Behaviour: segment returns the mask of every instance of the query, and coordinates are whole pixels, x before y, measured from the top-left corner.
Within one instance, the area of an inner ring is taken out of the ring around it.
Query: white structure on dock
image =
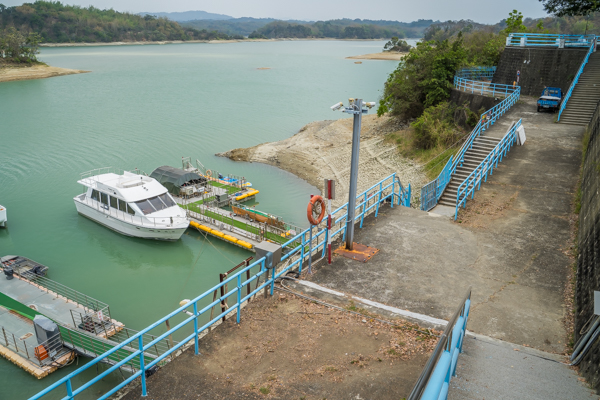
[[[0,206],[0,227],[6,227],[7,217],[7,212],[5,207],[1,205]]]
[[[184,210],[179,207],[170,195],[165,187],[154,179],[144,175],[125,171],[122,175],[112,172],[110,168],[103,168],[84,173],[78,182],[87,188],[86,192],[74,198],[75,206],[80,214],[124,235],[142,238],[162,240],[178,240],[189,226],[189,221]]]

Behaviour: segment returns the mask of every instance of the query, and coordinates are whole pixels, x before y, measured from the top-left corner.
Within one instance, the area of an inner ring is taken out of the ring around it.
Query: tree
[[[395,36],[391,38],[391,40],[386,43],[383,50],[386,52],[392,52],[390,51],[399,52],[407,52],[410,50],[411,46],[404,40],[399,40],[399,38]]]
[[[539,0],[544,4],[544,8],[548,13],[553,14],[559,17],[566,16],[584,16],[600,10],[600,0]]]
[[[509,13],[509,18],[505,21],[507,26],[502,32],[506,34],[517,32],[527,32],[527,27],[523,23],[523,17],[522,13],[516,10]]]

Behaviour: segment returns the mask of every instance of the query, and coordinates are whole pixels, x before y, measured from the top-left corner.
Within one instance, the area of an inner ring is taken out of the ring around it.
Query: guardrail
[[[462,351],[462,345],[466,329],[470,307],[471,288],[469,288],[465,296],[458,309],[448,323],[437,345],[424,368],[407,400],[443,400],[447,399],[449,387],[449,383],[452,377],[456,375],[456,368],[458,356]]]
[[[590,46],[588,51],[579,69],[570,86],[568,91],[563,100],[561,104],[558,116],[557,121],[560,121],[560,118],[567,104],[568,100],[569,100],[576,85],[588,61],[591,54],[595,51],[596,43],[596,38]]]
[[[54,383],[29,399],[39,399],[58,388],[65,388],[67,395],[64,399],[72,399],[122,366],[136,364],[133,374],[97,399],[106,399],[137,378],[141,380],[142,395],[147,396],[146,379],[148,371],[193,339],[195,354],[198,354],[199,335],[219,321],[234,313],[239,324],[243,305],[262,290],[269,290],[273,294],[275,280],[296,267],[300,273],[305,260],[320,250],[325,254],[328,234],[335,238],[345,235],[348,203],[332,212],[333,228],[329,233],[322,223],[312,240],[305,240],[311,228],[306,229],[283,244],[282,268],[277,272],[273,269],[268,269],[264,257],[245,267],[189,302],[95,358],[84,366]],[[410,206],[410,185],[405,189],[394,173],[357,196],[355,222],[360,218],[360,226],[367,215],[374,213],[376,217],[381,205],[390,202],[390,206],[399,205]],[[191,328],[191,333],[148,363],[145,359],[145,354],[157,344],[184,327]],[[112,366],[77,388],[73,387],[73,378],[110,357]],[[163,333],[154,332],[152,341],[143,341],[153,330],[161,327],[170,319],[180,315],[185,311],[189,316],[172,328]],[[217,315],[213,315],[212,310],[221,303],[229,305]],[[128,351],[127,357],[119,356],[115,361],[115,354],[123,349]],[[219,293],[222,287],[224,294],[217,298],[213,294]],[[233,297],[235,302],[230,307],[227,300]],[[226,291],[230,283],[236,284],[233,289]],[[209,315],[208,321],[201,321],[200,317]],[[248,271],[255,273],[250,276],[246,275]]]
[[[487,181],[488,173],[493,175],[493,170],[507,153],[510,149],[517,141],[517,130],[521,125],[521,119],[517,123],[513,124],[509,130],[495,147],[484,159],[458,187],[457,192],[455,215],[455,220],[457,219],[458,209],[461,205],[465,207],[469,194],[473,199],[475,190],[479,190],[481,185],[482,180]]]
[[[510,33],[506,40],[506,46],[509,47],[544,46],[548,46],[560,48],[570,48],[589,47],[592,43],[596,36],[594,35],[570,35],[556,34],[534,33]]]
[[[488,94],[496,96],[500,94],[504,95],[505,99],[479,116],[480,120],[465,141],[458,152],[454,157],[452,163],[448,162],[437,178],[422,187],[421,194],[421,210],[428,211],[436,206],[438,201],[458,166],[463,165],[465,152],[472,147],[475,139],[485,132],[488,127],[492,125],[514,105],[520,99],[520,87],[507,85],[486,83],[486,88],[480,87],[480,94]],[[461,77],[455,76],[454,83],[457,88],[465,88],[475,82]],[[492,68],[481,67],[472,69],[472,75],[475,76],[479,73],[489,73]],[[470,69],[463,69],[459,71],[463,76],[469,74]]]
[[[469,92],[474,94],[489,95],[494,97],[501,96],[505,98],[515,90],[516,86],[501,84],[493,84],[488,81],[474,80],[454,76],[454,84],[455,88],[465,92]]]
[[[492,79],[496,71],[497,67],[493,66],[494,67],[477,67],[465,68],[461,69],[456,72],[455,77],[478,80],[487,79]]]

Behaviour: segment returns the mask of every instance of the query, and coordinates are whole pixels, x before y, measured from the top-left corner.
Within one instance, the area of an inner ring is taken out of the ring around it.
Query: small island
[[[41,38],[37,33],[31,33],[24,35],[13,27],[9,27],[0,33],[0,82],[33,79],[37,79],[88,72],[79,70],[54,67],[49,66],[37,60],[37,54],[39,54],[39,46]]]
[[[382,52],[378,53],[372,53],[363,55],[346,57],[346,59],[355,59],[378,60],[383,60],[400,61],[407,55],[410,50],[411,46],[404,40],[402,40],[397,37],[392,37],[391,40],[386,43]]]

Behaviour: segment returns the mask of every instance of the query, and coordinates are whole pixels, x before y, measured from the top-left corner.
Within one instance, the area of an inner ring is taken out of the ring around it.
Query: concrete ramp
[[[476,400],[488,399],[492,400],[515,399],[525,400],[576,399],[598,399],[597,395],[581,381],[574,369],[562,363],[565,359],[558,355],[537,350],[482,336],[467,335],[464,340],[463,353],[458,357],[457,376],[450,381],[449,400]]]

